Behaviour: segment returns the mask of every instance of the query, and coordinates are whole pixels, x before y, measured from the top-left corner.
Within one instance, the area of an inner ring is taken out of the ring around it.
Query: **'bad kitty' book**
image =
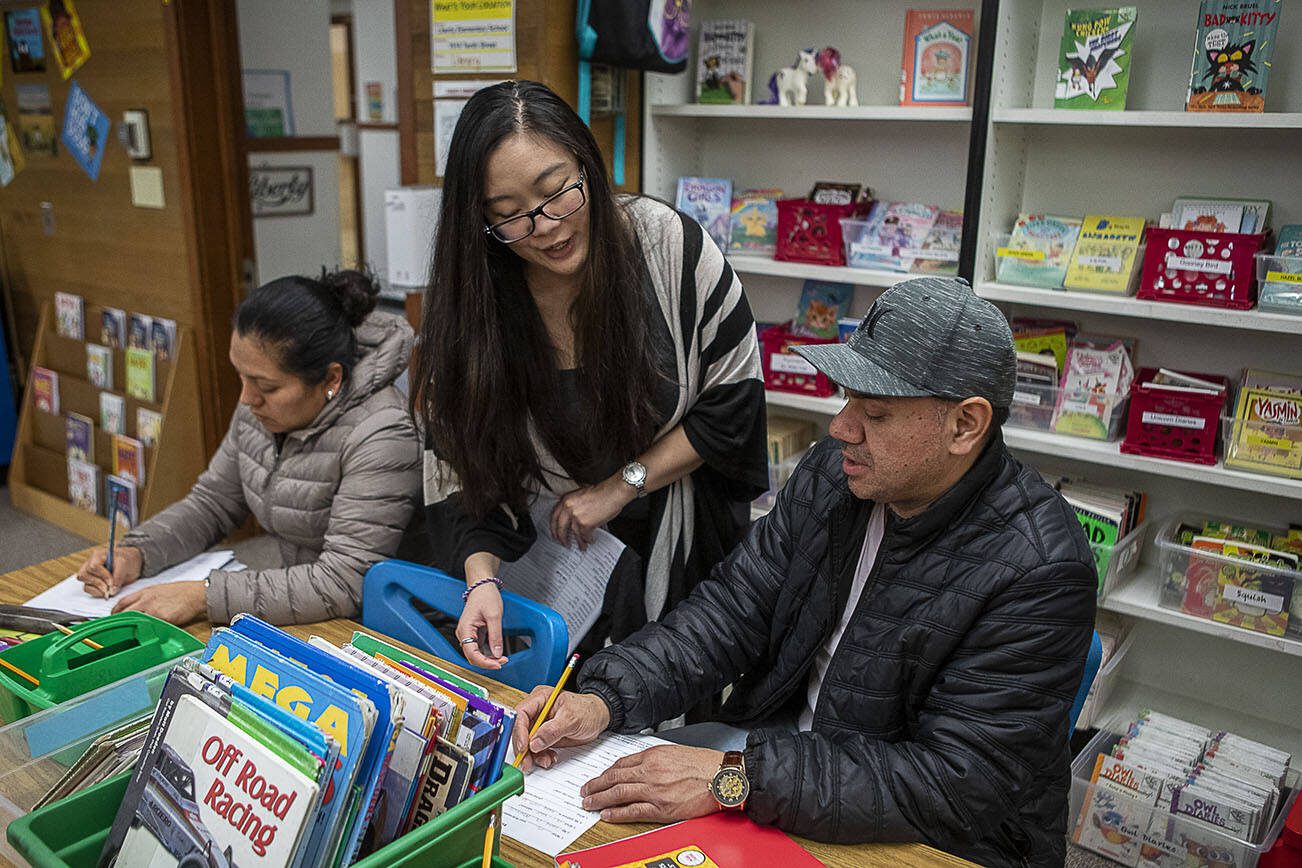
[[[904,49],[901,77],[900,102],[901,106],[963,106],[967,104],[969,71],[974,18],[974,10],[923,10],[911,9],[906,12],[903,43]]]
[[[1131,48],[1137,11],[1135,6],[1087,10],[1071,9],[1067,11],[1060,48],[1058,72],[1055,88],[1055,108],[1121,110],[1125,107],[1131,64]]]
[[[745,20],[706,20],[701,24],[697,66],[697,102],[707,104],[749,104],[751,99],[751,84],[753,77],[753,56],[754,24]]]
[[[1218,111],[1263,112],[1281,10],[1281,0],[1203,0],[1199,9],[1186,107],[1187,111]]]

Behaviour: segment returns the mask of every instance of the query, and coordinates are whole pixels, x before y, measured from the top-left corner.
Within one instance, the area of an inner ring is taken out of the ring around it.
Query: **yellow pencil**
[[[490,821],[486,832],[482,863],[482,868],[491,868],[494,838],[497,815],[495,813],[490,817]]]
[[[99,651],[103,646],[95,641],[83,638],[81,642]],[[74,632],[69,628],[60,624],[54,623],[53,626],[58,630],[66,635],[70,635]]]
[[[530,743],[545,720],[551,708],[562,689],[577,662],[579,656],[576,652],[571,657],[529,733],[529,739]],[[526,751],[518,754],[513,762],[514,766],[518,768],[528,750],[527,744]]]
[[[38,687],[40,686],[40,681],[18,667],[0,657],[0,665],[18,675]]]

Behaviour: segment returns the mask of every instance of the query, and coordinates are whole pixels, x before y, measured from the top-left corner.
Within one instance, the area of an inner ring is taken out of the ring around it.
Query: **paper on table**
[[[656,745],[670,743],[651,736],[613,734],[585,747],[557,749],[557,762],[549,769],[534,768],[529,774],[525,792],[505,801],[502,815],[502,835],[554,857],[565,850],[600,819],[599,812],[588,812],[582,808],[579,790],[583,784],[603,773],[618,759]]]
[[[25,605],[56,610],[89,618],[109,615],[119,597],[151,586],[172,582],[205,579],[212,570],[232,566],[232,549],[204,553],[161,572],[155,576],[136,580],[122,589],[113,597],[105,599],[88,594],[82,582],[74,575],[57,584],[28,601]]]
[[[556,500],[539,498],[530,510],[537,533],[537,539],[525,555],[515,562],[502,564],[499,573],[504,588],[554,609],[567,623],[570,653],[592,626],[600,614],[606,588],[614,568],[626,546],[606,530],[598,529],[586,551],[582,551],[575,545],[561,545],[549,534],[550,516]]]

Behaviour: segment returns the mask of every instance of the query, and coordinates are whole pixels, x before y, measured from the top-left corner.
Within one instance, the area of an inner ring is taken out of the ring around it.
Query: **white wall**
[[[393,0],[353,0],[353,26],[355,74],[359,120],[367,121],[365,84],[369,81],[379,81],[383,84],[384,102],[382,123],[395,123],[397,119],[396,33]],[[400,153],[398,132],[389,130],[370,130],[361,128],[358,135],[359,167],[363,217],[363,257],[387,288],[386,240],[384,190],[400,186]]]
[[[245,69],[284,69],[289,71],[295,136],[333,136],[337,133],[333,116],[329,33],[331,5],[315,0],[238,0],[241,61]],[[288,274],[312,274],[338,265],[340,228],[337,154],[333,151],[250,153],[250,166],[305,165],[314,168],[314,214],[303,217],[254,218],[254,229],[258,284]]]

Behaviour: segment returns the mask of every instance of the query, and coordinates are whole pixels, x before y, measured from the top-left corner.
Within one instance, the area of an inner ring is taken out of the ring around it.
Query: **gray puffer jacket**
[[[395,554],[421,490],[421,450],[403,398],[392,384],[407,365],[413,342],[412,329],[402,318],[375,312],[356,329],[360,357],[341,389],[309,426],[278,438],[267,431],[243,404],[238,407],[218,451],[186,497],[131,531],[121,543],[141,548],[147,577],[207,549],[241,525],[250,513],[279,543],[284,568],[259,571],[212,571],[207,592],[208,617],[215,623],[226,623],[237,613],[250,612],[274,624],[306,623],[358,614],[364,573],[372,564]]]

